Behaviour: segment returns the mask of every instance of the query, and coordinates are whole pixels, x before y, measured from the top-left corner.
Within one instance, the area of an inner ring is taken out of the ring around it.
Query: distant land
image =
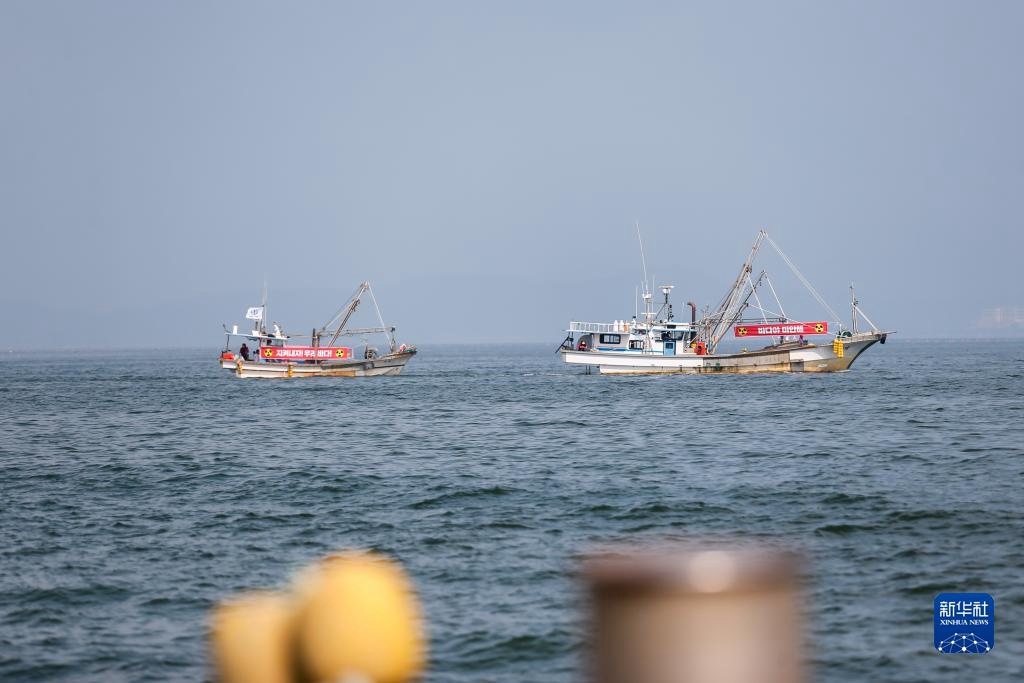
[[[998,305],[984,310],[978,319],[975,326],[978,333],[984,336],[1002,337],[1011,336],[1009,337],[1024,336],[1024,306],[1010,306]]]

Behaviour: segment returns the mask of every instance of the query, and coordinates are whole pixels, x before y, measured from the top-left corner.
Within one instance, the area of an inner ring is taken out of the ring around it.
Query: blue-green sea
[[[208,611],[217,601],[241,589],[282,586],[296,569],[336,548],[374,548],[402,561],[423,600],[430,635],[429,681],[573,681],[585,678],[585,603],[575,570],[580,553],[609,542],[717,537],[774,539],[800,548],[808,557],[808,649],[815,681],[1008,681],[1024,679],[1024,342],[893,340],[866,352],[848,373],[821,375],[601,377],[563,366],[550,346],[425,346],[400,378],[241,381],[217,365],[217,350],[5,353],[0,360],[0,674],[2,681],[199,681],[211,678],[205,639]],[[932,647],[933,598],[943,591],[988,592],[995,597],[996,647],[986,655],[940,655]]]

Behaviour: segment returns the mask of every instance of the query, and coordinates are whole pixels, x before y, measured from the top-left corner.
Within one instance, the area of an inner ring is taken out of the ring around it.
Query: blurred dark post
[[[795,553],[768,547],[684,546],[600,552],[583,558],[583,573],[591,597],[590,680],[608,683],[801,683],[806,679],[803,660],[803,606],[799,579],[800,557]]]

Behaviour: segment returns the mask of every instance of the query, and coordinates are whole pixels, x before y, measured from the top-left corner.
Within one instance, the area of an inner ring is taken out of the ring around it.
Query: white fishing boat
[[[698,319],[696,303],[687,302],[691,313],[689,321],[676,321],[670,301],[672,285],[659,286],[664,299],[656,311],[648,284],[644,257],[644,311],[633,316],[631,320],[617,320],[610,323],[571,322],[559,351],[565,363],[583,365],[589,374],[594,367],[602,374],[745,373],[788,372],[834,372],[847,370],[866,349],[878,342],[884,344],[889,333],[878,329],[863,312],[851,285],[851,322],[847,327],[772,239],[762,229],[731,289],[713,311],[707,310]],[[754,261],[764,241],[772,246],[800,281],[833,319],[807,322],[787,316],[766,271],[753,275]],[[718,354],[718,347],[731,329],[735,340],[753,341],[761,337],[770,343],[761,348]],[[774,299],[774,309],[763,303],[759,293],[766,286]],[[865,330],[859,329],[861,320],[870,327]],[[746,317],[751,310],[758,313],[758,317]]]
[[[395,328],[385,325],[369,282],[360,284],[353,296],[327,323],[307,336],[286,334],[278,323],[266,327],[267,309],[265,288],[262,305],[248,308],[246,319],[253,323],[252,330],[240,332],[236,324],[229,331],[225,324],[226,344],[219,360],[221,367],[242,378],[360,377],[398,374],[417,352],[414,346],[396,343]],[[346,327],[367,293],[376,311],[379,327],[350,328]],[[382,352],[368,343],[370,335],[383,335],[388,350]],[[337,344],[339,340],[362,336],[364,344],[356,347]],[[294,342],[308,340],[304,345]],[[239,343],[233,350],[233,342]]]

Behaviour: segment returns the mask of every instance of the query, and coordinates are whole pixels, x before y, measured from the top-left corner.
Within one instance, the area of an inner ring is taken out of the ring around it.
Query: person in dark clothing
[[[243,343],[238,352],[245,361],[250,361],[250,351],[247,345]]]

